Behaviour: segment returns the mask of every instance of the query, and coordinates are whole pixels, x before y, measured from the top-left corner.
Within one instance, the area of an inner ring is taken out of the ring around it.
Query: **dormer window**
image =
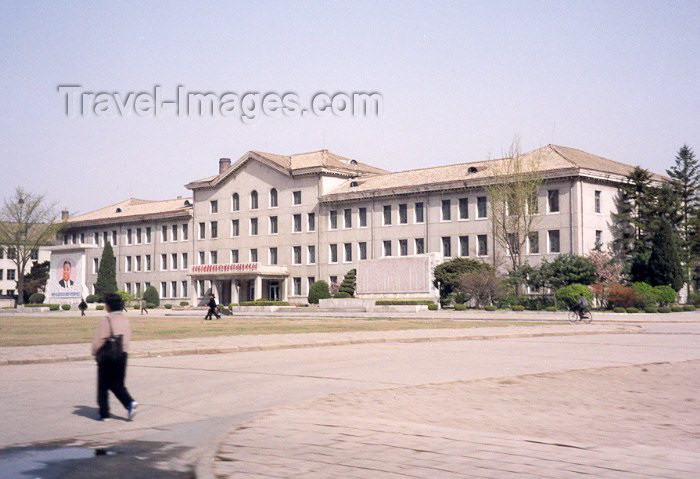
[[[351,159],[350,162],[351,165],[357,165],[358,163],[355,159]]]
[[[358,187],[359,185],[360,184],[356,181],[351,181],[350,183],[350,187]]]
[[[120,213],[122,212],[122,208],[116,208],[116,213]]]
[[[468,174],[472,174],[477,172],[479,170],[476,167],[472,166],[467,169]]]

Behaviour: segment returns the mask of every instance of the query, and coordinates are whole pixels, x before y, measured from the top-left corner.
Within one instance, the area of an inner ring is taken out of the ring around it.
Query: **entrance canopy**
[[[257,262],[250,263],[233,263],[206,265],[192,265],[189,274],[194,282],[212,281],[212,292],[216,291],[221,303],[226,304],[230,302],[236,303],[243,300],[251,301],[260,299],[287,300],[287,281],[289,274],[287,266],[263,265]],[[200,286],[200,295],[204,294]]]

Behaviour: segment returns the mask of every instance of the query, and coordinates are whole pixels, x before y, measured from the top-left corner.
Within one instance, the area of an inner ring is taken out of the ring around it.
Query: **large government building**
[[[351,269],[385,261],[387,274],[403,275],[401,258],[471,257],[502,266],[504,253],[492,234],[489,199],[484,187],[492,180],[500,160],[473,162],[393,173],[323,150],[288,156],[250,151],[232,164],[229,159],[219,159],[218,174],[187,183],[192,197],[158,201],[132,199],[88,213],[69,217],[58,246],[51,248],[52,276],[47,289],[52,300],[74,301],[94,291],[102,250],[108,241],[115,248],[118,288],[138,295],[151,284],[166,302],[200,304],[211,290],[223,304],[261,298],[305,302],[310,284],[320,279],[336,283]],[[532,263],[564,253],[585,254],[598,245],[612,241],[610,227],[616,191],[632,167],[572,148],[549,145],[523,155],[523,159],[537,165],[543,180],[535,229],[528,239],[526,259]],[[358,285],[358,293],[416,296],[420,291],[373,291],[365,277],[364,292]],[[427,285],[430,273],[426,269],[425,278],[417,278]]]

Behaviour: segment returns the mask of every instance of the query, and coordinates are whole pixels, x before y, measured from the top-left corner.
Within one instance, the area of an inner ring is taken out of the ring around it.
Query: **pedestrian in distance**
[[[79,303],[78,307],[81,312],[81,316],[85,316],[85,312],[88,308],[88,306],[84,299],[85,298],[81,298],[81,302]]]
[[[215,300],[215,297],[212,293],[208,302],[207,305],[209,308],[208,312],[204,319],[207,320],[212,320],[212,315],[216,317],[218,321],[221,317],[217,311],[218,306]]]
[[[145,300],[143,298],[140,301],[140,305],[141,310],[140,312],[142,316],[144,313],[144,311],[147,315],[149,314]]]
[[[138,404],[129,393],[124,384],[126,373],[129,346],[132,333],[130,323],[124,311],[124,301],[118,294],[106,294],[105,299],[106,316],[101,318],[96,329],[92,344],[92,355],[96,358],[98,367],[97,398],[100,420],[107,421],[110,417],[109,399],[108,395],[111,390],[127,411],[129,421],[134,417]]]

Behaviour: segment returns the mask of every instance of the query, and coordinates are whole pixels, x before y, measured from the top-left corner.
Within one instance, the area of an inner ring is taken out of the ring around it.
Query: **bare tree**
[[[510,148],[501,160],[493,160],[491,168],[493,181],[485,187],[488,194],[490,202],[493,233],[496,240],[506,252],[514,270],[522,264],[528,237],[533,230],[537,219],[537,203],[542,181],[539,158],[536,152],[526,156],[520,153],[519,139],[515,138]]]
[[[48,203],[43,195],[36,195],[26,192],[21,187],[17,187],[14,194],[10,199],[6,198],[0,211],[0,247],[5,248],[8,259],[12,260],[16,266],[16,276],[18,299],[18,304],[24,304],[24,274],[27,266],[40,247],[53,243],[62,225],[58,220],[56,212],[56,205]]]

